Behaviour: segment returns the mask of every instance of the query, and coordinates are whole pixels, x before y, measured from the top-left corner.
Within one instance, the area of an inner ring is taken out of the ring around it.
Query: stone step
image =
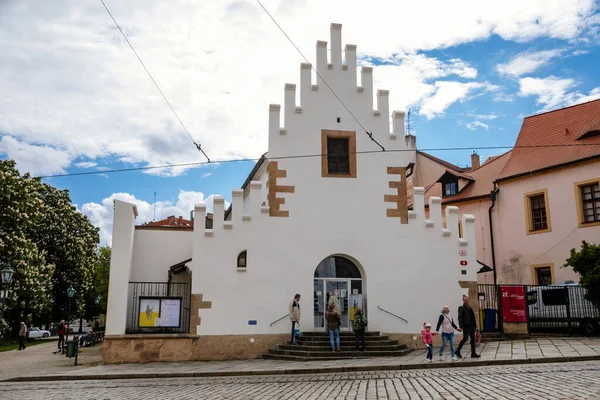
[[[412,349],[395,350],[391,351],[388,350],[384,351],[370,351],[368,348],[365,352],[342,351],[338,352],[326,351],[312,351],[290,350],[270,349],[268,355],[272,356],[293,356],[312,360],[321,358],[342,359],[360,357],[400,357],[410,353]]]
[[[297,340],[296,343],[297,345],[318,346],[325,346],[329,345],[330,341],[329,339],[327,340]],[[386,339],[384,340],[365,340],[365,343],[367,346],[372,345],[382,346],[387,345],[394,345],[398,344],[398,340],[392,340]],[[355,343],[355,339],[349,339],[341,337],[339,342],[343,345],[352,345]],[[286,342],[286,344],[291,344],[290,342]]]
[[[331,351],[331,346],[329,343],[325,343],[322,345],[317,346],[299,345],[278,345],[277,349],[279,350],[316,352],[323,351]],[[389,345],[379,345],[381,346],[367,344],[366,347],[367,351],[392,351],[405,350],[408,346],[399,344]],[[355,343],[347,343],[341,342],[341,349],[344,351],[352,351],[355,347]]]
[[[301,332],[301,337],[329,337],[329,334],[326,332]],[[380,332],[376,331],[369,331],[364,333],[366,337],[377,336],[381,336]],[[348,331],[340,331],[340,336],[350,336],[354,337],[354,332]]]
[[[292,356],[269,354],[265,354],[261,357],[264,359],[301,362],[308,361],[333,361],[343,359],[339,357],[308,357]],[[369,357],[360,354],[362,353],[357,353],[353,359],[366,359]]]
[[[295,340],[301,342],[329,342],[330,338],[329,336],[316,337],[303,336],[305,337],[300,337]],[[386,336],[365,336],[365,342],[373,342],[386,341],[391,340]],[[340,340],[344,340],[351,341],[355,340],[355,336],[340,335]]]

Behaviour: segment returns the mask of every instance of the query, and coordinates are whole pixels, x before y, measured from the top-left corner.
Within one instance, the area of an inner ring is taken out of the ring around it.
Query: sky
[[[255,0],[215,1],[177,0],[104,0],[192,137],[213,161],[239,160],[235,162],[115,173],[106,170],[205,161],[150,79],[99,0],[0,0],[0,159],[15,159],[20,172],[40,176],[85,172],[100,172],[94,175],[43,178],[46,183],[69,190],[74,204],[100,229],[102,244],[111,244],[113,198],[137,203],[139,224],[171,215],[188,216],[195,203],[206,202],[210,212],[214,194],[231,201],[231,190],[241,186],[255,162],[267,150],[268,104],[283,104],[284,83],[299,83],[300,63],[305,61]],[[600,98],[600,18],[599,3],[591,0],[447,1],[262,0],[262,4],[314,65],[316,40],[329,41],[330,23],[342,23],[342,44],[356,44],[360,65],[374,66],[374,89],[390,89],[390,110],[411,110],[411,133],[416,135],[418,148],[460,166],[468,166],[473,147],[513,146],[524,116]],[[482,160],[506,149],[479,149]]]

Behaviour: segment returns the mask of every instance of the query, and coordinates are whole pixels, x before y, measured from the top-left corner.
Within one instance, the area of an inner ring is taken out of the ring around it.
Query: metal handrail
[[[287,314],[277,320],[271,323],[270,325],[271,327],[278,322],[289,316],[289,314]]]
[[[378,309],[395,317],[407,323],[409,322],[405,319],[382,308],[378,305]]]

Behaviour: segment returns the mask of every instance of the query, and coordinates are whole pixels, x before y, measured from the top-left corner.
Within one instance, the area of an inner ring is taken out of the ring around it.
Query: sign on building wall
[[[138,327],[145,327],[180,328],[181,304],[182,298],[155,298],[157,297],[148,298],[140,297],[139,302],[139,312]]]
[[[524,286],[500,286],[502,310],[503,322],[527,322],[526,309],[526,303],[524,290]]]

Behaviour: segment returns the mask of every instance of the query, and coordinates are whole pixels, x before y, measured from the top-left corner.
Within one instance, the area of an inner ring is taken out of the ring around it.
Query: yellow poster
[[[141,299],[140,302],[139,327],[152,327],[156,326],[156,320],[159,316],[159,312],[160,300],[156,299]]]
[[[350,296],[350,303],[349,318],[352,322],[354,320],[354,316],[357,308],[361,308],[362,310],[362,294],[354,294]]]

